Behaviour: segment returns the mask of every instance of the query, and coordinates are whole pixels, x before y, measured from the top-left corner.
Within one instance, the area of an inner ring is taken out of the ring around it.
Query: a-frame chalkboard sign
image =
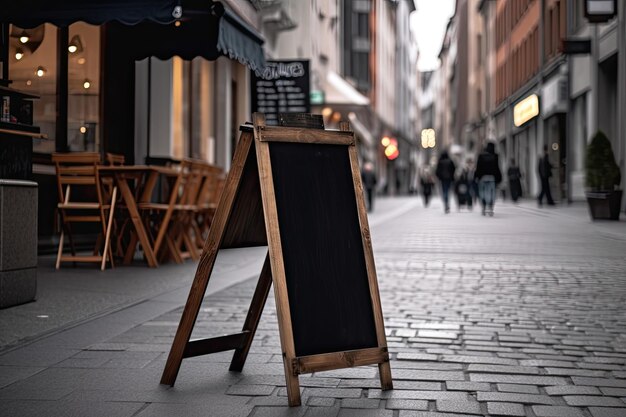
[[[365,365],[378,364],[381,386],[384,391],[393,388],[377,280],[354,137],[346,122],[339,131],[304,128],[266,126],[264,114],[254,113],[254,126],[243,126],[241,135],[226,182],[161,380],[162,384],[174,385],[183,358],[235,349],[230,371],[242,371],[272,283],[274,287],[289,406],[300,405],[299,374]],[[269,250],[241,333],[199,340],[189,341],[219,248],[268,245]]]

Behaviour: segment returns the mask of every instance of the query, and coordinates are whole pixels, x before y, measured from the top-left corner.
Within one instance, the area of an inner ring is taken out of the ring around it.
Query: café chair
[[[51,160],[55,162],[59,202],[57,207],[60,218],[61,231],[55,269],[60,269],[61,262],[87,262],[100,263],[101,270],[105,269],[107,259],[114,268],[112,252],[110,242],[113,216],[117,194],[117,187],[112,184],[110,195],[103,187],[99,177],[98,166],[101,162],[99,153],[91,152],[78,152],[74,153],[54,153]],[[100,230],[99,235],[95,243],[92,255],[77,255],[74,238],[71,227],[71,223],[97,223]],[[66,234],[69,240],[71,255],[64,255],[63,251],[64,241]]]

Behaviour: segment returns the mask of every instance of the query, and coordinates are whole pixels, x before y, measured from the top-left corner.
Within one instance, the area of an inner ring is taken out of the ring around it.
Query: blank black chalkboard
[[[271,142],[269,146],[276,201],[296,355],[301,356],[374,347],[378,346],[370,293],[349,156],[348,146],[329,144],[309,144],[282,142]]]
[[[214,216],[189,296],[160,383],[173,385],[184,358],[235,349],[230,371],[242,371],[271,286],[274,290],[289,406],[301,405],[299,375],[329,370],[377,364],[382,390],[393,389],[392,378],[368,223],[359,172],[355,139],[347,123],[342,123],[340,132],[314,128],[307,123],[293,127],[266,126],[264,114],[254,113],[254,126],[244,126],[222,194]],[[199,340],[190,340],[193,329],[219,249],[268,244],[268,252],[241,332]]]

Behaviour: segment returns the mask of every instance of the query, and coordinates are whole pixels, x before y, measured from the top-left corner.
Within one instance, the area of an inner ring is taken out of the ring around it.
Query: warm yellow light
[[[46,72],[45,68],[41,67],[38,67],[36,71],[36,75],[39,77],[43,77],[44,76]]]
[[[179,27],[181,24],[181,22],[177,20],[174,25],[176,26],[174,27]]]
[[[16,60],[21,60],[23,58],[24,54],[20,49],[17,49],[15,55]]]
[[[87,129],[85,126],[81,126],[80,129],[79,129],[82,134],[86,133]]]
[[[77,51],[78,47],[76,45],[70,44],[68,47],[68,51],[71,53],[75,53]]]
[[[382,138],[381,141],[382,146],[387,147],[391,144],[391,141],[389,137],[386,136]]]
[[[86,61],[85,58],[82,57],[78,59],[77,62],[79,65],[83,65]]]
[[[335,122],[339,122],[340,121],[342,116],[340,112],[334,112],[332,116],[332,120]]]
[[[21,35],[19,39],[22,44],[24,44],[28,42],[29,40],[29,36],[25,35]]]
[[[328,107],[324,107],[326,108],[323,108],[322,113],[323,117],[329,117],[331,116],[333,112],[332,108]]]
[[[384,152],[387,157],[391,157],[394,153],[398,151],[398,149],[395,145],[391,144],[392,145],[387,146]]]
[[[86,79],[83,84],[83,86],[85,89],[89,89],[91,85],[89,80]]]
[[[436,144],[436,139],[435,130],[431,128],[427,128],[429,129],[423,129],[421,133],[421,144],[423,148],[434,148]]]
[[[31,86],[32,85],[32,81],[31,80],[27,80],[26,83],[27,86]]]
[[[539,115],[539,102],[537,94],[532,94],[519,102],[515,105],[513,110],[514,124],[517,128],[533,118]]]

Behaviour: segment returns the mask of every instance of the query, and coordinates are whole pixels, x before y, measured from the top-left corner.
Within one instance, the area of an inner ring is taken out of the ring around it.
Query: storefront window
[[[51,154],[56,148],[57,86],[57,38],[58,30],[54,25],[45,24],[33,29],[23,29],[13,25],[10,30],[10,55],[9,78],[13,81],[12,88],[37,95],[41,98],[34,101],[33,124],[41,128],[41,132],[47,135],[48,140],[34,140],[33,152]],[[100,151],[99,122],[100,56],[100,27],[76,22],[69,29],[68,62],[68,145],[70,151]]]
[[[101,145],[99,123],[100,59],[100,27],[79,22],[69,26],[68,65],[68,144],[70,151],[100,151]]]
[[[48,135],[48,140],[35,140],[33,146],[34,152],[51,153],[55,151],[56,121],[56,79],[57,57],[57,28],[49,24],[45,24],[32,29],[24,30],[13,25],[10,29],[9,66],[9,79],[13,81],[9,87],[40,96],[40,100],[34,100],[33,111],[33,124],[40,127],[42,133]]]

